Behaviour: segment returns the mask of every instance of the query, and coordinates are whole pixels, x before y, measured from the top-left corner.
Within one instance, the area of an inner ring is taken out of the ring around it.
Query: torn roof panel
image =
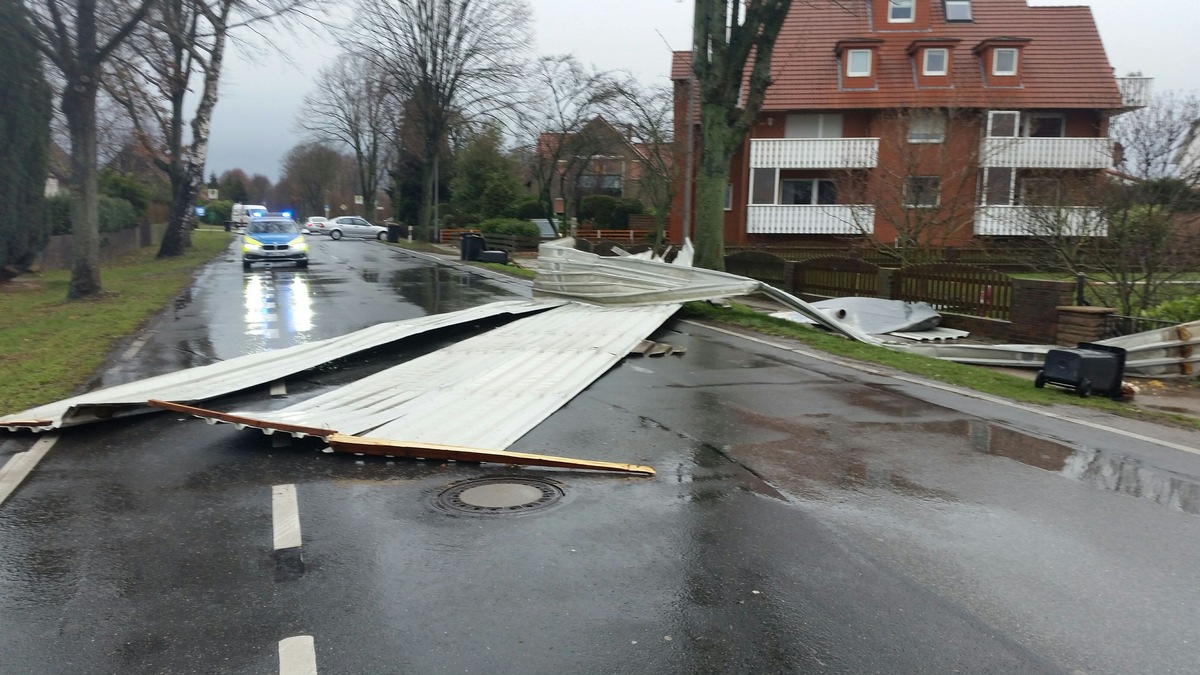
[[[341,336],[264,353],[251,354],[207,365],[169,373],[92,392],[9,415],[0,418],[0,426],[8,429],[41,431],[91,422],[116,416],[149,411],[143,405],[150,399],[194,403],[277,380],[347,356],[431,331],[507,314],[517,315],[543,311],[562,304],[554,301],[505,301],[454,312],[380,324]]]
[[[640,307],[601,307],[572,303],[537,315],[529,316],[281,410],[268,412],[238,411],[229,414],[265,430],[289,431],[284,425],[322,429],[384,441],[439,444],[503,450],[543,421],[624,358],[633,348],[662,325],[680,306],[675,304]],[[220,412],[201,416],[222,421]]]

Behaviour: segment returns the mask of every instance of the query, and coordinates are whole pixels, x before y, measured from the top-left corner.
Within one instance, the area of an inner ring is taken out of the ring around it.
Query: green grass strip
[[[97,372],[118,342],[136,332],[193,281],[193,271],[226,250],[232,235],[220,230],[197,230],[192,233],[192,247],[183,257],[156,260],[157,246],[151,246],[102,266],[101,277],[104,293],[102,297],[72,302],[66,300],[70,278],[70,270],[53,270],[0,287],[0,332],[6,339],[0,342],[0,369],[7,375],[0,380],[0,412],[7,414],[71,396]]]
[[[763,314],[745,306],[733,303],[727,308],[704,302],[688,302],[679,316],[749,329],[759,333],[796,340],[815,349],[842,357],[876,364],[936,381],[1016,401],[1039,405],[1071,405],[1096,409],[1125,416],[1200,429],[1200,421],[1185,416],[1146,410],[1103,397],[1080,398],[1067,390],[1056,388],[1036,389],[1030,380],[984,367],[962,364],[853,341],[821,330]]]

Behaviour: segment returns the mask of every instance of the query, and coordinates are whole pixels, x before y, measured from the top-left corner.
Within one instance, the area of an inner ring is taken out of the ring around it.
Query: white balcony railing
[[[874,168],[878,163],[879,138],[821,139],[794,138],[790,139],[751,139],[750,162],[751,168],[809,169],[838,168]]]
[[[974,220],[974,234],[979,235],[1002,236],[1037,236],[1044,237],[1067,236],[1107,236],[1107,225],[1099,210],[1083,207],[990,206],[977,207]]]
[[[752,205],[747,208],[747,232],[753,234],[873,234],[875,208],[869,205]]]
[[[1113,141],[1107,138],[984,138],[980,166],[996,167],[1062,169],[1104,169],[1113,166]]]
[[[1148,106],[1150,100],[1153,78],[1145,77],[1117,77],[1116,81],[1121,94],[1124,106],[1128,108],[1136,108]]]

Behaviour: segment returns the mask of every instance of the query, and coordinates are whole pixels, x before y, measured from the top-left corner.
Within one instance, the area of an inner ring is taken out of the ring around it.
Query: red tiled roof
[[[672,81],[687,80],[691,74],[691,51],[674,51],[672,54],[671,77]]]
[[[773,83],[765,95],[764,110],[825,109],[946,106],[953,107],[1074,108],[1115,109],[1122,107],[1122,99],[1089,6],[1029,7],[1025,0],[974,0],[972,23],[946,23],[940,1],[924,0],[933,6],[931,28],[921,30],[872,31],[867,15],[867,1],[843,3],[854,11],[827,2],[794,3],[776,44],[772,66]],[[865,37],[881,39],[876,57],[877,89],[840,91],[835,46],[841,41]],[[961,39],[952,49],[954,87],[944,89],[916,88],[909,46],[916,40]],[[1005,38],[1027,38],[1020,57],[1020,87],[985,88],[980,57],[972,51],[983,41]],[[686,79],[689,52],[673,53],[672,79]]]

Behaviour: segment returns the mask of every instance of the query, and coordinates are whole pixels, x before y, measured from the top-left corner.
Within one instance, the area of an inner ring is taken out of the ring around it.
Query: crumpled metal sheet
[[[817,301],[809,304],[834,318],[854,326],[871,335],[880,335],[904,331],[915,332],[935,328],[940,324],[942,316],[927,303],[921,302],[914,303],[896,300],[862,297],[844,297]],[[815,323],[797,312],[776,312],[772,316],[802,323]]]
[[[341,336],[263,353],[251,354],[207,365],[152,377],[88,393],[41,406],[0,418],[0,426],[12,431],[22,430],[43,431],[151,411],[145,402],[155,399],[185,403],[202,401],[274,381],[347,356],[430,331],[507,314],[517,315],[543,311],[559,306],[562,302],[530,301],[504,301],[460,311],[380,324]]]

